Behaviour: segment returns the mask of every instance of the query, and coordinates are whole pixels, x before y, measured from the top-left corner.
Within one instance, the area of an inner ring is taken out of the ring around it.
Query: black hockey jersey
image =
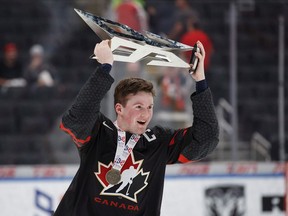
[[[203,92],[191,96],[194,118],[192,127],[176,130],[156,126],[147,130],[141,137],[121,170],[122,180],[116,185],[110,185],[106,180],[105,175],[112,167],[117,145],[117,130],[112,121],[103,115],[100,111],[100,103],[114,81],[108,72],[100,65],[82,88],[73,104],[62,118],[61,129],[70,134],[77,146],[80,157],[80,166],[54,215],[61,216],[160,216],[165,170],[166,164],[181,163],[201,160],[215,148],[218,142],[218,124],[209,87]],[[129,175],[129,170],[134,170],[134,176]],[[132,135],[126,132],[127,140]]]

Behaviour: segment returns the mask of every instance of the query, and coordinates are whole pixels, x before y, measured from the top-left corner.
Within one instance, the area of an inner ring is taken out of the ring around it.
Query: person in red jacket
[[[0,63],[0,86],[6,84],[10,81],[14,79],[18,79],[23,77],[23,67],[22,63],[19,58],[19,51],[15,43],[10,42],[10,43],[5,44],[3,51],[3,61],[1,58]]]
[[[122,24],[124,24],[137,31],[143,33],[147,30],[148,30],[147,17],[146,13],[142,6],[138,3],[132,0],[121,0],[119,6],[118,4],[115,10],[116,14],[116,21]]]
[[[179,42],[192,46],[198,41],[201,41],[203,45],[205,48],[205,53],[204,66],[205,70],[208,70],[210,63],[210,59],[213,52],[213,46],[212,41],[207,33],[200,28],[199,25],[198,19],[192,16],[188,17],[185,21],[187,32],[183,34]],[[185,56],[187,61],[189,61],[191,55],[191,51],[187,52],[185,52]]]
[[[178,129],[166,128],[159,125],[148,127],[153,115],[153,108],[155,91],[151,82],[140,78],[128,78],[120,81],[114,91],[114,106],[116,114],[116,119],[112,121],[100,111],[100,103],[110,88],[114,81],[113,77],[109,74],[113,64],[113,56],[107,39],[96,45],[95,52],[99,63],[95,71],[83,86],[71,107],[65,113],[62,118],[61,129],[71,136],[78,149],[80,157],[80,167],[63,197],[56,211],[54,216],[146,216],[160,216],[166,164],[170,164],[197,161],[205,157],[214,150],[218,142],[219,129],[210,89],[207,85],[204,72],[204,63],[205,53],[203,45],[199,42],[197,43],[201,50],[197,55],[199,62],[196,72],[190,75],[196,80],[196,91],[191,96],[194,120],[190,127]]]

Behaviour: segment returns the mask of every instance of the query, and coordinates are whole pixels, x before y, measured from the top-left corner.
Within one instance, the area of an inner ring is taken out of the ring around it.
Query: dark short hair
[[[123,104],[121,105],[126,106],[127,100],[127,96],[131,94],[134,95],[138,93],[138,92],[142,92],[151,93],[154,98],[155,94],[155,93],[153,85],[150,81],[145,80],[141,78],[128,78],[120,81],[117,85],[114,92],[114,105],[116,105],[118,103]]]

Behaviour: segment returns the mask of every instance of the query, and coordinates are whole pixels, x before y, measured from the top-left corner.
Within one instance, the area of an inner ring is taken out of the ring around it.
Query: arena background
[[[206,73],[209,85],[212,90],[221,130],[220,142],[215,152],[203,161],[183,166],[169,166],[167,170],[162,215],[223,215],[231,209],[236,209],[232,215],[284,215],[286,190],[287,128],[285,127],[288,117],[286,116],[287,106],[286,70],[287,66],[287,0],[190,0],[192,7],[199,13],[201,28],[206,31],[213,41],[214,49],[209,69]],[[113,9],[117,2],[98,0],[42,0],[36,1],[2,0],[0,8],[0,56],[2,60],[4,44],[12,42],[18,46],[20,60],[26,65],[29,60],[29,49],[34,44],[42,44],[45,49],[47,59],[57,70],[58,83],[52,87],[1,87],[0,102],[0,215],[10,216],[21,215],[48,215],[48,211],[55,208],[77,169],[79,158],[75,147],[68,136],[59,129],[61,115],[69,106],[81,87],[95,68],[95,63],[88,58],[93,52],[95,44],[100,41],[96,34],[83,22],[72,8],[78,8],[114,20]],[[155,121],[175,127],[187,124],[189,114],[189,110],[181,112],[161,109],[160,99],[156,97]],[[110,93],[102,103],[102,111],[113,119],[114,116]],[[157,0],[155,1],[141,1],[145,9],[148,4],[153,4],[157,8],[163,8],[174,4],[172,0]],[[155,69],[139,74],[157,84],[158,78],[164,71]],[[123,71],[119,72],[112,70],[117,79],[127,76]],[[217,214],[217,208],[216,202],[222,203],[222,211]],[[125,69],[125,64],[117,63],[121,70]],[[164,21],[170,14],[161,14]]]

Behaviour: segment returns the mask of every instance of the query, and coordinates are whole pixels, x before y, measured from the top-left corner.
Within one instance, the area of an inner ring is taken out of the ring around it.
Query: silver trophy
[[[195,49],[195,48],[182,43],[177,42],[153,33],[147,31],[143,34],[134,30],[126,25],[121,24],[92,14],[87,12],[82,11],[78,9],[74,9],[78,14],[88,25],[97,35],[101,40],[107,40],[107,39],[111,41],[111,47],[113,55],[115,61],[126,62],[134,63],[145,59],[149,59],[147,65],[158,66],[174,67],[190,69],[190,65],[180,58],[174,53],[181,51],[187,51]],[[97,58],[97,56],[92,55],[92,58]]]

